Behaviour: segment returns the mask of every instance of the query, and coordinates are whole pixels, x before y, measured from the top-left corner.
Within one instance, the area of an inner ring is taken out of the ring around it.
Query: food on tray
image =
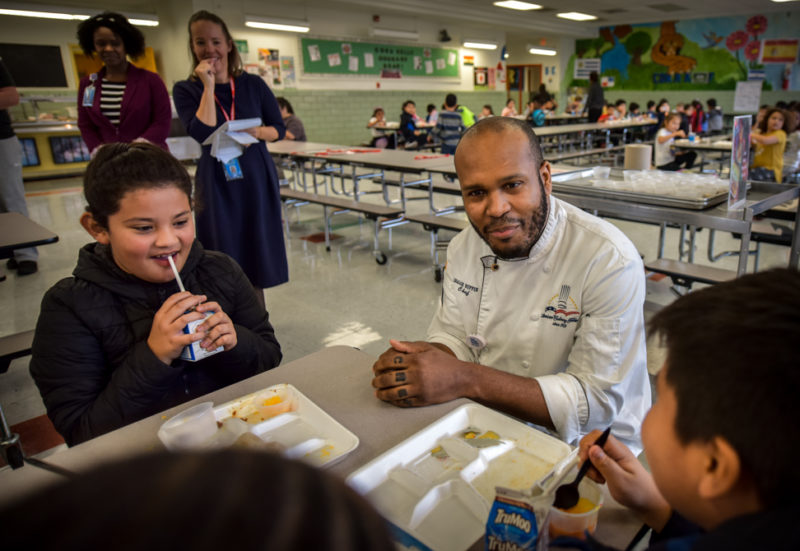
[[[501,443],[500,436],[495,432],[490,430],[483,432],[479,429],[469,427],[457,436],[462,439],[471,446],[477,448],[482,448],[494,446]],[[448,459],[450,457],[440,444],[434,448],[430,452],[432,456],[442,460]]]
[[[258,394],[251,399],[244,402],[238,407],[231,411],[231,416],[242,420],[252,424],[257,424],[283,413],[295,411],[296,407],[296,400],[293,394],[286,389],[270,389]]]
[[[592,510],[596,507],[596,504],[592,502],[588,499],[580,496],[578,503],[572,507],[565,509],[559,509],[566,513],[571,514],[581,514],[586,513]]]

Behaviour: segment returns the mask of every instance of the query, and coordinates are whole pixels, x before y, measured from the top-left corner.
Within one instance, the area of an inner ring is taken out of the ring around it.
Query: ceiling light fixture
[[[552,49],[536,47],[534,46],[528,46],[528,53],[536,55],[553,56],[557,55],[557,51]]]
[[[82,8],[70,8],[54,6],[43,6],[38,6],[41,10],[17,9],[10,7],[4,7],[0,8],[0,15],[16,16],[60,20],[85,20],[90,18],[94,10]],[[154,15],[144,14],[125,14],[131,24],[142,26],[158,26],[159,22],[158,17]],[[76,12],[71,12],[71,10],[76,10]]]
[[[286,32],[305,33],[309,32],[310,28],[308,22],[303,20],[296,20],[269,18],[264,18],[246,15],[245,18],[245,26],[253,28]]]
[[[370,29],[370,34],[374,36],[405,39],[410,40],[419,40],[419,34],[417,31],[413,31],[393,29],[381,28],[374,27]]]
[[[493,2],[494,5],[500,7],[517,10],[524,11],[541,9],[543,7],[541,5],[525,2],[514,0],[506,0],[500,1]]]
[[[463,43],[462,42],[463,47],[473,49],[495,50],[498,48],[498,44],[496,43],[480,40],[473,40],[465,39]]]
[[[577,21],[589,21],[599,19],[595,16],[578,12],[565,12],[563,13],[558,13],[557,17],[570,20]]]
[[[0,8],[0,15],[19,16],[49,19],[68,20],[84,20],[89,18],[90,14],[82,14],[66,13],[63,11],[41,11],[13,9]],[[64,8],[52,8],[55,10],[64,10]]]

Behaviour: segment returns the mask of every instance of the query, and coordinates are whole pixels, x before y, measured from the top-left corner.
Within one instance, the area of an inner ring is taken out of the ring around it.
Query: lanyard
[[[233,77],[230,77],[229,80],[232,96],[230,117],[215,94],[214,95],[215,100],[221,110],[227,121],[234,120],[235,118],[235,86]]]

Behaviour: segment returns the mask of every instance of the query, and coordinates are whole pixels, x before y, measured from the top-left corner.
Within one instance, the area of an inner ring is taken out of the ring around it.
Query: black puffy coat
[[[191,293],[207,295],[208,301],[216,301],[233,322],[237,333],[237,346],[194,363],[178,359],[168,366],[155,357],[147,343],[154,316],[166,298],[179,291],[176,282],[152,284],[122,271],[114,262],[108,247],[97,243],[88,244],[81,249],[73,277],[61,280],[44,295],[35,334],[30,370],[44,400],[50,419],[69,446],[82,442],[277,366],[282,355],[267,313],[261,309],[250,283],[235,261],[222,253],[205,251],[196,240],[180,274],[186,288]]]

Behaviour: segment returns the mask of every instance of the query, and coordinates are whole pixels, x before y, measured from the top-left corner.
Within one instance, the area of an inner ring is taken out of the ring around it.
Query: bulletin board
[[[458,57],[458,49],[416,46],[377,44],[364,42],[325,40],[310,38],[301,38],[301,44],[303,59],[303,70],[304,74],[371,75],[399,78],[408,76],[421,77],[459,77]]]

